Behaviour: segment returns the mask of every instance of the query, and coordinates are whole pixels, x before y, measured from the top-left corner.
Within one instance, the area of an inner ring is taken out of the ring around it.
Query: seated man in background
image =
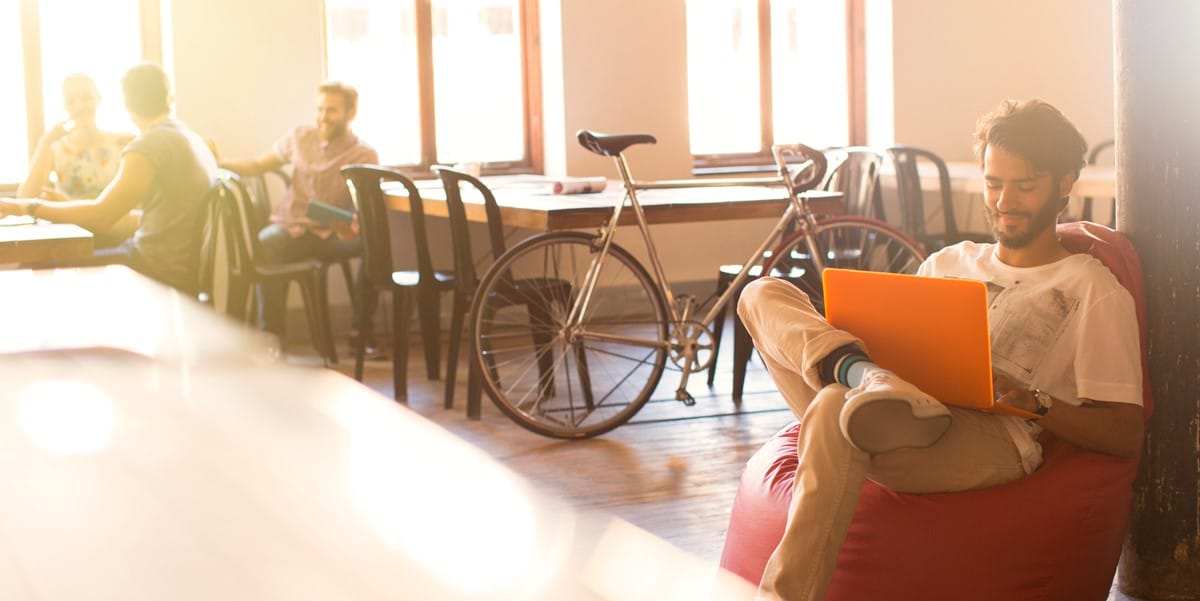
[[[855,337],[828,324],[801,291],[782,280],[763,278],[747,287],[737,308],[787,403],[801,422],[798,441],[798,466],[786,530],[763,572],[759,599],[821,600],[831,580],[866,477],[899,492],[926,493],[959,491],[999,485],[1031,474],[1042,462],[1038,434],[1044,430],[1083,449],[1124,457],[1134,457],[1143,441],[1143,425],[1139,333],[1132,297],[1100,262],[1086,254],[1072,254],[1059,243],[1055,226],[1084,162],[1085,142],[1075,127],[1053,106],[1037,101],[1006,102],[979,122],[974,139],[986,183],[985,204],[996,244],[960,243],[933,254],[920,266],[919,275],[975,279],[988,282],[993,363],[998,402],[1038,414],[1040,419],[1030,420],[947,406],[870,361],[868,352]]]
[[[108,232],[122,220],[134,224],[133,235],[115,248],[96,251],[96,259],[85,264],[124,263],[136,270],[171,286],[190,293],[195,291],[199,280],[199,257],[206,214],[204,200],[217,178],[217,162],[203,139],[171,116],[171,93],[167,75],[159,65],[143,64],[131,68],[121,79],[126,108],[140,133],[123,149],[115,177],[92,199],[49,202],[37,199],[0,200],[0,213],[29,215],[55,222],[74,223],[96,233]],[[130,212],[141,207],[140,223]]]
[[[264,261],[275,263],[283,263],[309,259],[336,260],[361,256],[361,242],[357,235],[357,223],[337,227],[312,221],[306,216],[309,202],[315,200],[353,211],[354,207],[340,169],[348,164],[378,164],[377,152],[353,135],[350,125],[356,114],[358,94],[355,88],[338,82],[327,82],[318,87],[316,124],[296,126],[276,142],[272,151],[258,158],[222,162],[222,166],[243,176],[261,175],[289,164],[293,167],[291,182],[279,203],[272,207],[271,222],[259,234]],[[283,338],[285,334],[286,284],[273,283],[260,285],[261,327]],[[358,328],[359,316],[355,313],[352,326]],[[360,269],[359,288],[363,282]]]

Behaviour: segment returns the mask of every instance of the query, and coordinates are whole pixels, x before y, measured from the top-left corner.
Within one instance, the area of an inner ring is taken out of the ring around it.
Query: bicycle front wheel
[[[600,435],[629,420],[647,401],[661,377],[667,357],[668,312],[662,294],[642,265],[626,251],[614,243],[600,262],[594,288],[585,290],[586,275],[600,257],[596,236],[571,232],[554,232],[527,239],[500,257],[481,281],[472,306],[471,334],[485,390],[500,410],[524,428],[549,437],[572,439]]]
[[[921,245],[903,232],[883,222],[865,217],[843,216],[819,220],[813,230],[797,232],[780,244],[767,262],[764,272],[792,283],[807,293],[817,309],[824,313],[823,290],[820,272],[829,267],[859,270],[913,274],[927,256]]]

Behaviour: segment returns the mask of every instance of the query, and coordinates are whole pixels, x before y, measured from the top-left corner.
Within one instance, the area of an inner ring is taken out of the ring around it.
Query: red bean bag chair
[[[1087,451],[1043,434],[1044,463],[1033,475],[1004,485],[967,492],[922,495],[897,493],[870,481],[866,483],[853,521],[838,558],[838,565],[825,600],[1004,600],[1042,599],[1058,601],[1107,599],[1125,534],[1138,458],[1127,460]],[[720,565],[756,584],[784,529],[797,463],[796,448],[797,422],[777,433],[749,460],[736,495]],[[1145,366],[1146,335],[1141,267],[1135,251],[1125,236],[1095,223],[1076,222],[1058,225],[1059,237],[1070,251],[1091,253],[1104,263],[1134,296],[1142,342],[1145,414],[1147,419],[1154,408]]]

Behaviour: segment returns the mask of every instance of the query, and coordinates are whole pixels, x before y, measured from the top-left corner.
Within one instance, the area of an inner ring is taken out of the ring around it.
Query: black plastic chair
[[[967,233],[960,230],[956,218],[949,172],[945,161],[932,151],[911,146],[897,145],[887,149],[886,153],[894,168],[900,214],[900,228],[923,244],[928,253],[962,241],[992,242],[992,235],[984,233]],[[927,227],[929,216],[924,202],[926,190],[922,183],[919,167],[925,161],[936,169],[939,181],[937,192],[938,206],[932,216],[941,215],[943,224],[940,232],[930,232]]]
[[[356,300],[364,333],[372,327],[375,300],[381,291],[391,291],[393,303],[393,379],[395,400],[406,402],[407,392],[408,336],[414,300],[418,310],[428,378],[438,380],[440,356],[440,293],[454,290],[455,274],[434,269],[429,246],[422,200],[414,183],[398,171],[377,165],[347,165],[340,170],[349,187],[358,214],[363,245],[364,283]],[[396,237],[413,242],[417,266],[417,270],[395,270],[393,264],[392,233],[382,187],[383,182],[397,182],[404,187],[410,207],[411,237]],[[359,335],[354,342],[355,379],[362,381],[366,336]]]
[[[220,198],[222,194],[228,194],[232,193],[225,180],[219,179],[204,197],[204,219],[199,256],[198,279],[196,290],[196,297],[199,302],[210,307],[215,307],[215,300],[214,283],[216,279],[217,261],[217,253],[220,242]]]
[[[1115,148],[1115,140],[1109,139],[1096,144],[1089,152],[1087,158],[1087,165],[1092,166],[1098,164],[1100,156],[1106,151]],[[1080,221],[1092,221],[1094,199],[1091,197],[1084,197],[1080,215]],[[1115,228],[1116,214],[1115,206],[1106,225],[1111,228]]]
[[[880,169],[883,159],[882,155],[874,149],[860,146],[829,148],[824,151],[828,167],[821,188],[828,191],[837,191],[843,193],[844,214],[862,216],[885,220],[885,216],[879,182]]]
[[[291,176],[281,168],[266,172],[261,176],[243,177],[241,181],[250,194],[252,208],[249,221],[254,232],[260,231],[269,224],[272,207],[269,179],[275,178],[283,189],[291,185]],[[351,304],[355,302],[356,289],[349,257],[339,259],[313,259],[320,263],[321,290],[325,297],[326,306],[328,306],[328,270],[335,265],[341,270]],[[330,359],[332,363],[337,363],[336,344],[331,349]]]
[[[311,260],[283,263],[259,263],[260,247],[257,229],[251,226],[252,215],[254,211],[252,197],[239,177],[232,172],[222,171],[219,187],[223,189],[216,197],[225,245],[226,258],[229,263],[226,304],[226,311],[232,318],[245,322],[253,318],[253,313],[248,311],[254,286],[267,282],[284,282],[285,287],[292,282],[298,286],[303,298],[306,316],[314,348],[326,361],[336,361],[328,308],[321,272],[321,261]]]
[[[480,273],[506,251],[506,245],[502,217],[493,193],[481,180],[461,171],[441,166],[432,166],[432,170],[440,177],[445,191],[455,258],[455,289],[450,344],[448,353],[444,407],[452,409],[456,382],[456,367],[466,314],[478,286]],[[532,321],[549,322],[548,309],[543,306],[545,299],[560,299],[565,306],[571,294],[571,285],[567,282],[542,278],[527,278],[508,281],[511,292],[503,296],[513,305],[526,304]],[[478,193],[483,204],[488,232],[488,250],[477,257],[471,244],[470,225],[462,193],[464,184]],[[467,413],[469,419],[479,419],[481,411],[481,381],[478,363],[472,360],[469,364],[468,378]],[[553,364],[550,352],[540,354],[539,368],[547,385],[552,385]],[[542,347],[550,345],[550,339],[533,341]],[[473,340],[468,353],[475,354]]]

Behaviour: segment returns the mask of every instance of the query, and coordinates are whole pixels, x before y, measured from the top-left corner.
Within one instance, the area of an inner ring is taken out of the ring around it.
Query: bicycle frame
[[[668,307],[671,327],[666,340],[648,340],[608,334],[580,333],[582,337],[649,347],[677,348],[682,354],[682,375],[676,393],[676,399],[691,405],[694,401],[686,391],[687,382],[695,366],[698,332],[684,338],[682,325],[690,321],[698,322],[706,332],[718,315],[746,281],[753,266],[762,261],[763,254],[783,239],[783,234],[788,225],[795,223],[805,232],[815,226],[815,218],[806,204],[807,200],[797,193],[786,159],[787,153],[800,150],[798,145],[776,145],[772,150],[779,172],[773,177],[639,181],[633,179],[623,153],[613,156],[625,188],[625,198],[614,207],[613,214],[599,230],[600,247],[585,275],[583,287],[568,315],[566,328],[574,330],[588,310],[599,276],[599,271],[611,247],[614,233],[626,204],[634,211],[636,224],[641,234],[648,257],[655,285]],[[717,298],[706,314],[699,320],[692,319],[693,302],[689,299],[682,307],[671,291],[638,196],[638,191],[650,190],[730,186],[783,186],[790,201],[783,214],[757,248],[749,256],[730,285]],[[814,263],[818,270],[824,268],[810,238],[809,243]]]

